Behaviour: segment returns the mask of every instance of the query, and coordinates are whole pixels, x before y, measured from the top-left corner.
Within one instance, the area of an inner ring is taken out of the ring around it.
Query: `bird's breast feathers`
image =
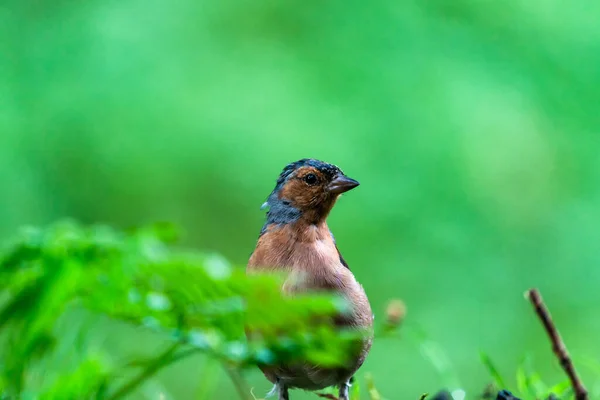
[[[313,225],[300,229],[287,225],[271,225],[259,239],[255,250],[248,263],[248,272],[291,272],[305,276],[307,280],[312,282],[316,288],[327,286],[334,288],[340,285],[342,281],[349,278],[354,279],[353,275],[342,263],[335,244],[327,226],[318,227]],[[306,284],[311,286],[310,282]]]
[[[372,314],[367,297],[362,286],[358,283],[353,274],[343,263],[332,236],[326,225],[319,227],[310,227],[300,230],[285,226],[271,226],[260,238],[256,248],[250,259],[247,269],[248,273],[283,272],[288,274],[282,291],[289,294],[312,291],[330,291],[339,293],[348,299],[353,306],[356,315],[349,324],[367,326],[372,323]]]

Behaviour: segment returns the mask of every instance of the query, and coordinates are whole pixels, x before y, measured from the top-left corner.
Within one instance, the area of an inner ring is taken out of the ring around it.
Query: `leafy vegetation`
[[[243,269],[232,267],[222,258],[177,246],[177,231],[167,223],[123,233],[106,226],[86,227],[69,220],[43,229],[26,227],[5,246],[0,254],[0,391],[5,399],[122,399],[134,394],[163,369],[197,354],[206,356],[195,399],[215,399],[217,366],[226,371],[240,398],[246,400],[256,395],[243,376],[245,370],[259,363],[293,360],[299,358],[333,366],[344,363],[349,347],[364,332],[352,331],[332,331],[326,323],[328,315],[348,310],[343,299],[332,296],[281,297],[281,276],[246,276]],[[114,356],[89,342],[97,319],[104,319],[142,331],[151,332],[159,346],[145,357]],[[526,357],[517,370],[515,395],[524,400],[557,398],[566,399],[572,394],[568,380],[552,386],[545,385]],[[408,329],[402,336],[419,346],[424,356],[450,388],[459,389],[459,383],[446,353],[422,331]],[[404,304],[396,299],[389,304],[386,317],[379,323],[378,338],[397,336],[406,312]],[[482,364],[489,370],[495,390],[488,389],[481,398],[495,398],[496,390],[507,387],[506,381],[488,355],[481,353]],[[369,400],[379,400],[384,398],[375,386],[372,374],[366,374],[363,383]],[[445,399],[464,399],[464,391],[459,390],[422,398]],[[260,339],[247,342],[243,334],[245,327],[260,332]],[[352,390],[352,400],[361,399],[361,382],[357,381]],[[321,397],[334,398],[333,391],[323,391]],[[72,324],[82,318],[84,323]],[[70,349],[63,348],[66,340]],[[68,330],[61,329],[68,322]]]
[[[72,222],[63,222],[46,229],[25,228],[0,254],[0,274],[2,285],[0,308],[0,390],[9,398],[77,399],[92,398],[115,400],[126,397],[162,368],[197,353],[205,354],[226,369],[241,398],[248,399],[251,392],[239,374],[247,366],[301,357],[321,364],[334,366],[344,362],[348,347],[360,332],[335,333],[323,322],[323,318],[345,310],[343,299],[325,296],[281,297],[279,277],[267,276],[247,277],[242,269],[233,268],[219,258],[172,246],[176,234],[171,227],[163,225],[128,233],[119,232],[105,226],[85,227]],[[163,341],[162,350],[150,358],[127,361],[110,359],[107,355],[81,344],[91,327],[74,327],[71,333],[80,342],[75,359],[62,369],[46,370],[43,365],[50,359],[65,356],[57,353],[57,324],[71,314],[81,311],[152,331]],[[261,331],[260,340],[246,341],[243,336],[245,325]],[[205,384],[199,398],[215,398]]]

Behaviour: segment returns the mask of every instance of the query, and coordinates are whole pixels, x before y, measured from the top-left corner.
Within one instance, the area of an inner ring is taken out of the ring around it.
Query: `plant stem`
[[[129,394],[142,384],[145,381],[154,375],[161,369],[171,364],[175,361],[180,359],[180,357],[173,357],[173,355],[180,345],[180,343],[175,343],[166,350],[158,357],[147,365],[139,374],[123,385],[107,398],[110,400],[115,400],[123,397]]]
[[[198,400],[209,400],[210,398],[214,398],[213,394],[217,385],[218,385],[219,377],[218,361],[211,357],[206,357],[202,370],[203,374],[198,388],[198,391],[194,397]]]
[[[251,400],[250,390],[247,386],[245,381],[240,375],[238,369],[230,367],[223,363],[223,366],[229,377],[233,383],[240,398],[244,400]]]
[[[566,347],[546,307],[538,290],[536,289],[530,289],[527,293],[527,297],[534,307],[536,313],[542,322],[547,333],[551,341],[553,351],[559,361],[561,366],[569,378],[575,395],[576,400],[588,400],[588,393],[581,380],[577,374]]]

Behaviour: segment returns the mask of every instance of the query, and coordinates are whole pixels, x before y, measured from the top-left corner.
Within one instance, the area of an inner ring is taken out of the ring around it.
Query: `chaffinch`
[[[358,186],[359,182],[346,176],[337,166],[314,159],[302,159],[286,166],[280,175],[272,192],[263,206],[268,208],[267,216],[255,249],[247,265],[247,273],[282,272],[287,275],[282,290],[286,295],[324,290],[342,295],[350,304],[352,312],[336,317],[333,323],[337,326],[345,328],[370,328],[373,323],[373,316],[368,299],[362,286],[358,283],[338,249],[326,220],[336,201],[340,195]],[[319,390],[332,386],[339,387],[339,400],[348,400],[350,384],[354,374],[364,362],[372,343],[372,335],[366,335],[361,341],[355,354],[350,355],[351,362],[336,368],[326,368],[306,363],[267,365],[260,366],[265,376],[275,385],[272,392],[278,395],[279,400],[289,400],[288,390],[294,388],[309,390]]]

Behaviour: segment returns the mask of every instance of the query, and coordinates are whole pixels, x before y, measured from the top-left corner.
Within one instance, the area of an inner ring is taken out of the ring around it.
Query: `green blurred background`
[[[478,357],[480,349],[490,354],[503,374],[512,377],[524,354],[533,353],[536,368],[549,383],[563,380],[543,333],[522,293],[532,285],[540,288],[585,379],[594,377],[584,358],[599,358],[600,205],[600,3],[587,0],[427,1],[304,1],[164,0],[50,1],[4,0],[0,10],[0,235],[4,239],[24,224],[46,224],[63,217],[127,227],[166,219],[184,227],[186,245],[219,253],[242,267],[254,247],[265,214],[259,210],[285,163],[309,156],[335,163],[363,185],[340,200],[329,222],[347,262],[367,290],[380,321],[389,298],[402,298],[408,306],[406,329],[421,329],[445,351],[460,385],[473,397],[490,380]],[[419,341],[407,334],[402,340],[377,340],[361,374],[372,372],[378,388],[388,399],[414,399],[455,382],[440,374]],[[136,398],[191,398],[204,361],[196,358],[167,370],[139,391]],[[137,331],[96,320],[103,344],[115,354],[145,343]],[[270,387],[258,371],[248,377],[258,396]],[[219,398],[234,398],[229,382],[222,376]],[[294,392],[294,400],[315,397]]]

